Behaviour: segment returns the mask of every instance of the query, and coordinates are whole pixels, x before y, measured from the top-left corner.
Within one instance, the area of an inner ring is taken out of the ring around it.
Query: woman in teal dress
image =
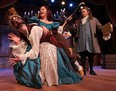
[[[63,48],[57,47],[57,58],[58,74],[58,84],[66,84],[77,83],[81,81],[82,79],[82,78],[79,74],[74,71],[71,65],[70,60]],[[52,14],[50,10],[47,6],[42,6],[40,9],[40,13],[39,18],[38,18],[34,16],[30,18],[32,19],[29,19],[29,23],[36,23],[44,29],[50,31],[55,30],[57,31],[58,26],[59,28],[60,23],[58,22],[53,22],[52,19]],[[44,48],[42,48],[42,51],[46,51],[46,49]],[[41,54],[41,51],[40,52]],[[49,56],[49,53],[48,54]]]
[[[45,80],[47,82],[48,86],[63,84],[67,84],[76,83],[80,82],[82,79],[82,77],[80,76],[73,70],[68,57],[64,50],[61,48],[59,48],[49,43],[45,42],[44,42],[40,44],[40,41],[41,37],[45,35],[45,33],[42,33],[42,29],[47,31],[47,28],[43,26],[39,27],[40,26],[33,26],[31,29],[31,31],[27,31],[27,29],[21,18],[19,16],[15,15],[14,18],[12,15],[12,25],[13,23],[16,29],[17,28],[19,32],[22,32],[22,28],[24,30],[26,30],[26,34],[22,34],[28,39],[26,39],[26,43],[29,42],[29,44],[25,44],[25,41],[21,41],[17,46],[17,43],[11,43],[11,45],[10,45],[13,49],[13,56],[14,54],[15,58],[10,58],[10,61],[13,65],[14,63],[14,74],[18,82],[24,85],[31,87],[37,88],[41,88],[44,83]],[[50,26],[49,27],[53,29],[58,27],[59,25],[59,23],[52,22],[48,22],[46,23]],[[9,34],[9,39],[14,40],[11,38],[15,37],[15,39],[17,39],[13,33]],[[16,23],[18,23],[19,24],[14,24]],[[22,35],[21,36],[22,38]]]

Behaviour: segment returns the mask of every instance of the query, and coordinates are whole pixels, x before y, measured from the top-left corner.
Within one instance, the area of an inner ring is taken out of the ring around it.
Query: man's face
[[[88,14],[89,16],[89,11],[85,10],[87,9],[82,9],[81,12],[83,18],[87,16]]]
[[[14,18],[13,16],[11,20],[13,27],[15,27],[17,30],[19,27],[23,22],[23,21],[20,17],[16,16],[14,16]]]

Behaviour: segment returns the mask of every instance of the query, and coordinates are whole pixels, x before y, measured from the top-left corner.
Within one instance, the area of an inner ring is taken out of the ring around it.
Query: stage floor
[[[95,71],[98,75],[97,76],[93,76],[89,74],[89,71],[85,77],[84,75],[84,78],[82,82],[77,84],[61,85],[57,86],[53,86],[49,87],[44,85],[43,88],[38,90],[39,89],[36,89],[24,86],[17,83],[15,79],[13,74],[13,70],[11,69],[0,69],[0,91],[116,91],[116,70],[114,69],[103,69],[99,66],[95,66],[97,67],[94,67]]]

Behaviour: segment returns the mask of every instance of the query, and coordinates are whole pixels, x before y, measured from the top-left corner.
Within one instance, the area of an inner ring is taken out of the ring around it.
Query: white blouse
[[[39,53],[40,40],[43,34],[43,29],[42,28],[38,26],[33,26],[35,27],[32,27],[30,35],[29,32],[27,36],[27,37],[32,47],[32,50],[31,48],[29,52],[26,52],[26,49],[28,45],[23,41],[21,41],[17,46],[15,43],[11,42],[10,47],[14,48],[13,49],[12,52],[15,57],[19,57],[20,58],[23,65],[24,65],[27,59],[27,58],[32,59],[36,59],[38,57]]]

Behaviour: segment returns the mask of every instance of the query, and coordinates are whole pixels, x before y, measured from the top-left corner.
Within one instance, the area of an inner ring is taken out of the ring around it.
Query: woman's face
[[[43,5],[40,9],[40,17],[43,18],[47,17],[47,10]]]
[[[83,18],[89,15],[89,11],[85,10],[87,9],[82,9],[81,12]]]

